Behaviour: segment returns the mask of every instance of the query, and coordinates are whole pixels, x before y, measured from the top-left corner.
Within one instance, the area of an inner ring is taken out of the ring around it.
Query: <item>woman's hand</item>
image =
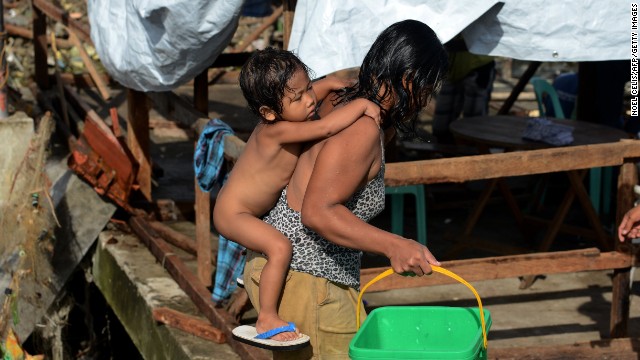
[[[401,274],[409,272],[420,276],[427,275],[432,273],[431,265],[440,266],[440,262],[434,257],[427,247],[413,240],[402,238],[396,243],[389,247],[390,251],[387,255],[391,262],[392,267],[395,272]]]
[[[626,239],[632,239],[640,237],[640,205],[638,205],[628,211],[624,216],[619,226],[618,231],[619,240],[622,242]]]

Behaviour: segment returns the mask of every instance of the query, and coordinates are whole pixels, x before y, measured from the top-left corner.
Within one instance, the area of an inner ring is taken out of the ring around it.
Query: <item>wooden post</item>
[[[35,73],[36,83],[41,90],[46,90],[50,88],[50,84],[48,72],[47,57],[46,15],[37,7],[33,5],[33,35],[34,53]]]
[[[283,47],[286,51],[288,48],[289,41],[291,34],[292,25],[295,13],[295,8],[298,0],[283,0],[284,20],[284,26],[283,43]]]
[[[146,94],[136,90],[128,89],[127,98],[127,106],[128,110],[127,123],[128,127],[127,138],[127,144],[132,153],[139,164],[139,168],[137,176],[137,181],[140,187],[140,190],[147,200],[152,201],[151,188],[151,176],[150,153],[149,130],[149,112]]]
[[[630,306],[630,267],[628,268],[614,270],[612,282],[612,300],[610,324],[610,338],[616,338],[627,337]],[[619,225],[625,213],[633,206],[634,200],[634,195],[633,188],[638,182],[638,178],[637,169],[634,161],[628,160],[621,166],[618,182],[616,219],[616,225]],[[620,252],[631,253],[631,245],[616,240],[616,250]]]
[[[212,283],[211,248],[210,231],[211,216],[210,205],[210,193],[201,190],[194,175],[195,207],[196,245],[197,249],[197,272],[198,278],[205,287],[210,287]],[[207,70],[205,70],[194,79],[194,107],[208,117],[208,79]]]

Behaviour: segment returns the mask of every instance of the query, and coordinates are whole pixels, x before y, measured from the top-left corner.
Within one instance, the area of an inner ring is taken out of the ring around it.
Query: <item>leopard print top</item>
[[[331,281],[351,287],[359,291],[360,283],[360,269],[362,252],[337,245],[325,239],[313,231],[302,225],[300,213],[290,208],[287,203],[287,190],[285,187],[276,205],[263,220],[273,226],[291,240],[293,245],[293,254],[291,264],[291,269],[327,279]],[[376,177],[367,183],[365,187],[359,190],[346,202],[345,206],[361,219],[367,222],[377,215],[384,209],[385,199],[384,172],[385,168],[384,149],[382,155],[382,166]]]

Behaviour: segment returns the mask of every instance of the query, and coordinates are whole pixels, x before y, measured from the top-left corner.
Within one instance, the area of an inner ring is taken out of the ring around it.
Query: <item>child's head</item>
[[[241,89],[251,111],[263,120],[280,120],[287,117],[284,115],[289,110],[289,106],[292,102],[300,100],[301,95],[310,91],[313,98],[313,106],[315,106],[315,95],[312,90],[309,78],[309,69],[296,55],[289,51],[272,48],[267,48],[255,52],[241,69],[239,80]],[[304,94],[308,100],[301,107],[303,112],[309,104],[308,94]],[[299,121],[304,119],[286,119],[294,121]]]
[[[414,20],[405,20],[393,24],[380,33],[368,52],[361,66],[357,85],[347,96],[348,98],[365,97],[375,102],[390,105],[389,110],[383,113],[384,125],[398,128],[404,131],[410,131],[414,129],[416,120],[420,110],[427,105],[432,95],[440,86],[448,66],[448,59],[446,51],[434,31],[424,23]]]

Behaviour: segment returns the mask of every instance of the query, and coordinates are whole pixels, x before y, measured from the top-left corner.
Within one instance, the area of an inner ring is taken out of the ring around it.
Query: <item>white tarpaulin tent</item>
[[[141,91],[167,91],[191,80],[214,62],[231,40],[235,32],[244,0],[88,0],[88,13],[91,24],[91,37],[102,62],[112,77],[124,86]]]
[[[342,69],[359,66],[370,46],[381,31],[392,23],[405,19],[421,20],[431,26],[438,35],[441,41],[446,42],[461,32],[470,52],[478,54],[509,57],[522,60],[547,61],[592,61],[629,59],[631,38],[630,5],[628,1],[568,0],[559,1],[549,0],[504,0],[499,2],[491,0],[321,0],[298,0],[288,49],[294,51],[319,76]]]

